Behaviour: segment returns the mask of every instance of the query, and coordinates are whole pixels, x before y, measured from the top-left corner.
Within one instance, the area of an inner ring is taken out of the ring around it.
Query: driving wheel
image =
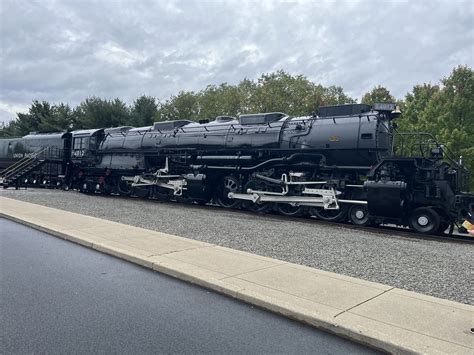
[[[347,217],[347,206],[343,205],[341,206],[340,204],[339,209],[328,209],[326,210],[322,207],[311,207],[309,210],[309,214],[318,218],[325,221],[338,222],[345,220]]]
[[[262,213],[266,213],[270,211],[273,207],[273,203],[263,202],[243,201],[243,207],[248,210],[254,212]],[[268,185],[265,181],[257,179],[252,179],[244,186],[244,191],[250,189],[258,191],[268,191],[270,190]]]
[[[232,199],[228,197],[228,192],[239,192],[240,182],[236,177],[232,176],[226,176],[221,183],[220,189],[218,191],[216,201],[220,206],[227,208],[236,208],[240,205],[241,201],[237,199]]]

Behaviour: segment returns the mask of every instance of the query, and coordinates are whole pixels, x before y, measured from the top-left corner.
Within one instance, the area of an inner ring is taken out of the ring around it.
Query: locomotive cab
[[[71,159],[74,160],[88,161],[93,162],[98,148],[100,143],[104,136],[104,129],[91,129],[89,130],[84,130],[76,131],[72,132],[72,136]]]

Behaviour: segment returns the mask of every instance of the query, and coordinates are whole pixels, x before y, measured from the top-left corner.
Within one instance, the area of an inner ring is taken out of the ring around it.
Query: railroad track
[[[224,211],[237,214],[248,217],[262,217],[273,220],[295,222],[310,224],[318,224],[336,226],[349,230],[357,229],[373,233],[380,233],[388,236],[410,238],[410,239],[431,240],[439,242],[470,244],[474,244],[474,237],[469,236],[456,233],[439,235],[421,234],[407,228],[400,226],[389,225],[373,226],[355,226],[347,222],[334,222],[322,220],[315,217],[304,216],[296,217],[286,216],[271,212],[267,213],[261,213],[237,209],[226,209],[214,203],[210,203],[203,205],[195,203],[179,203],[180,208],[195,208],[219,211]],[[149,201],[152,203],[158,203],[172,206],[176,206],[178,202],[172,201],[163,201],[155,199],[132,197],[127,197],[119,195],[101,195],[101,197],[108,198],[114,198],[126,200],[135,199],[142,201]]]

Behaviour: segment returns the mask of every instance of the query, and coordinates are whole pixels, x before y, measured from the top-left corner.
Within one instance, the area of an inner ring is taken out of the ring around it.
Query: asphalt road
[[[472,271],[474,267],[474,244],[467,245],[445,241],[429,240],[369,231],[335,224],[323,223],[317,220],[283,219],[276,215],[258,215],[240,211],[185,204],[169,203],[112,196],[88,195],[72,191],[49,190],[45,189],[0,190],[0,195],[64,210],[185,237],[324,270],[464,303],[474,304],[472,288]]]
[[[171,353],[315,353],[322,354],[375,353],[371,350],[226,297],[59,239],[4,219],[0,218],[0,321],[2,334],[0,348],[0,353]]]

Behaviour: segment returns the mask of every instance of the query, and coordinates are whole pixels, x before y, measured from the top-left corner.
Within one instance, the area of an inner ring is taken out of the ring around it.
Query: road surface
[[[99,353],[203,353],[320,353],[324,354],[373,353],[373,351],[326,333],[316,330],[229,298],[148,270],[121,260],[70,243],[4,219],[0,218],[0,315],[3,339],[0,345],[0,353]]]

